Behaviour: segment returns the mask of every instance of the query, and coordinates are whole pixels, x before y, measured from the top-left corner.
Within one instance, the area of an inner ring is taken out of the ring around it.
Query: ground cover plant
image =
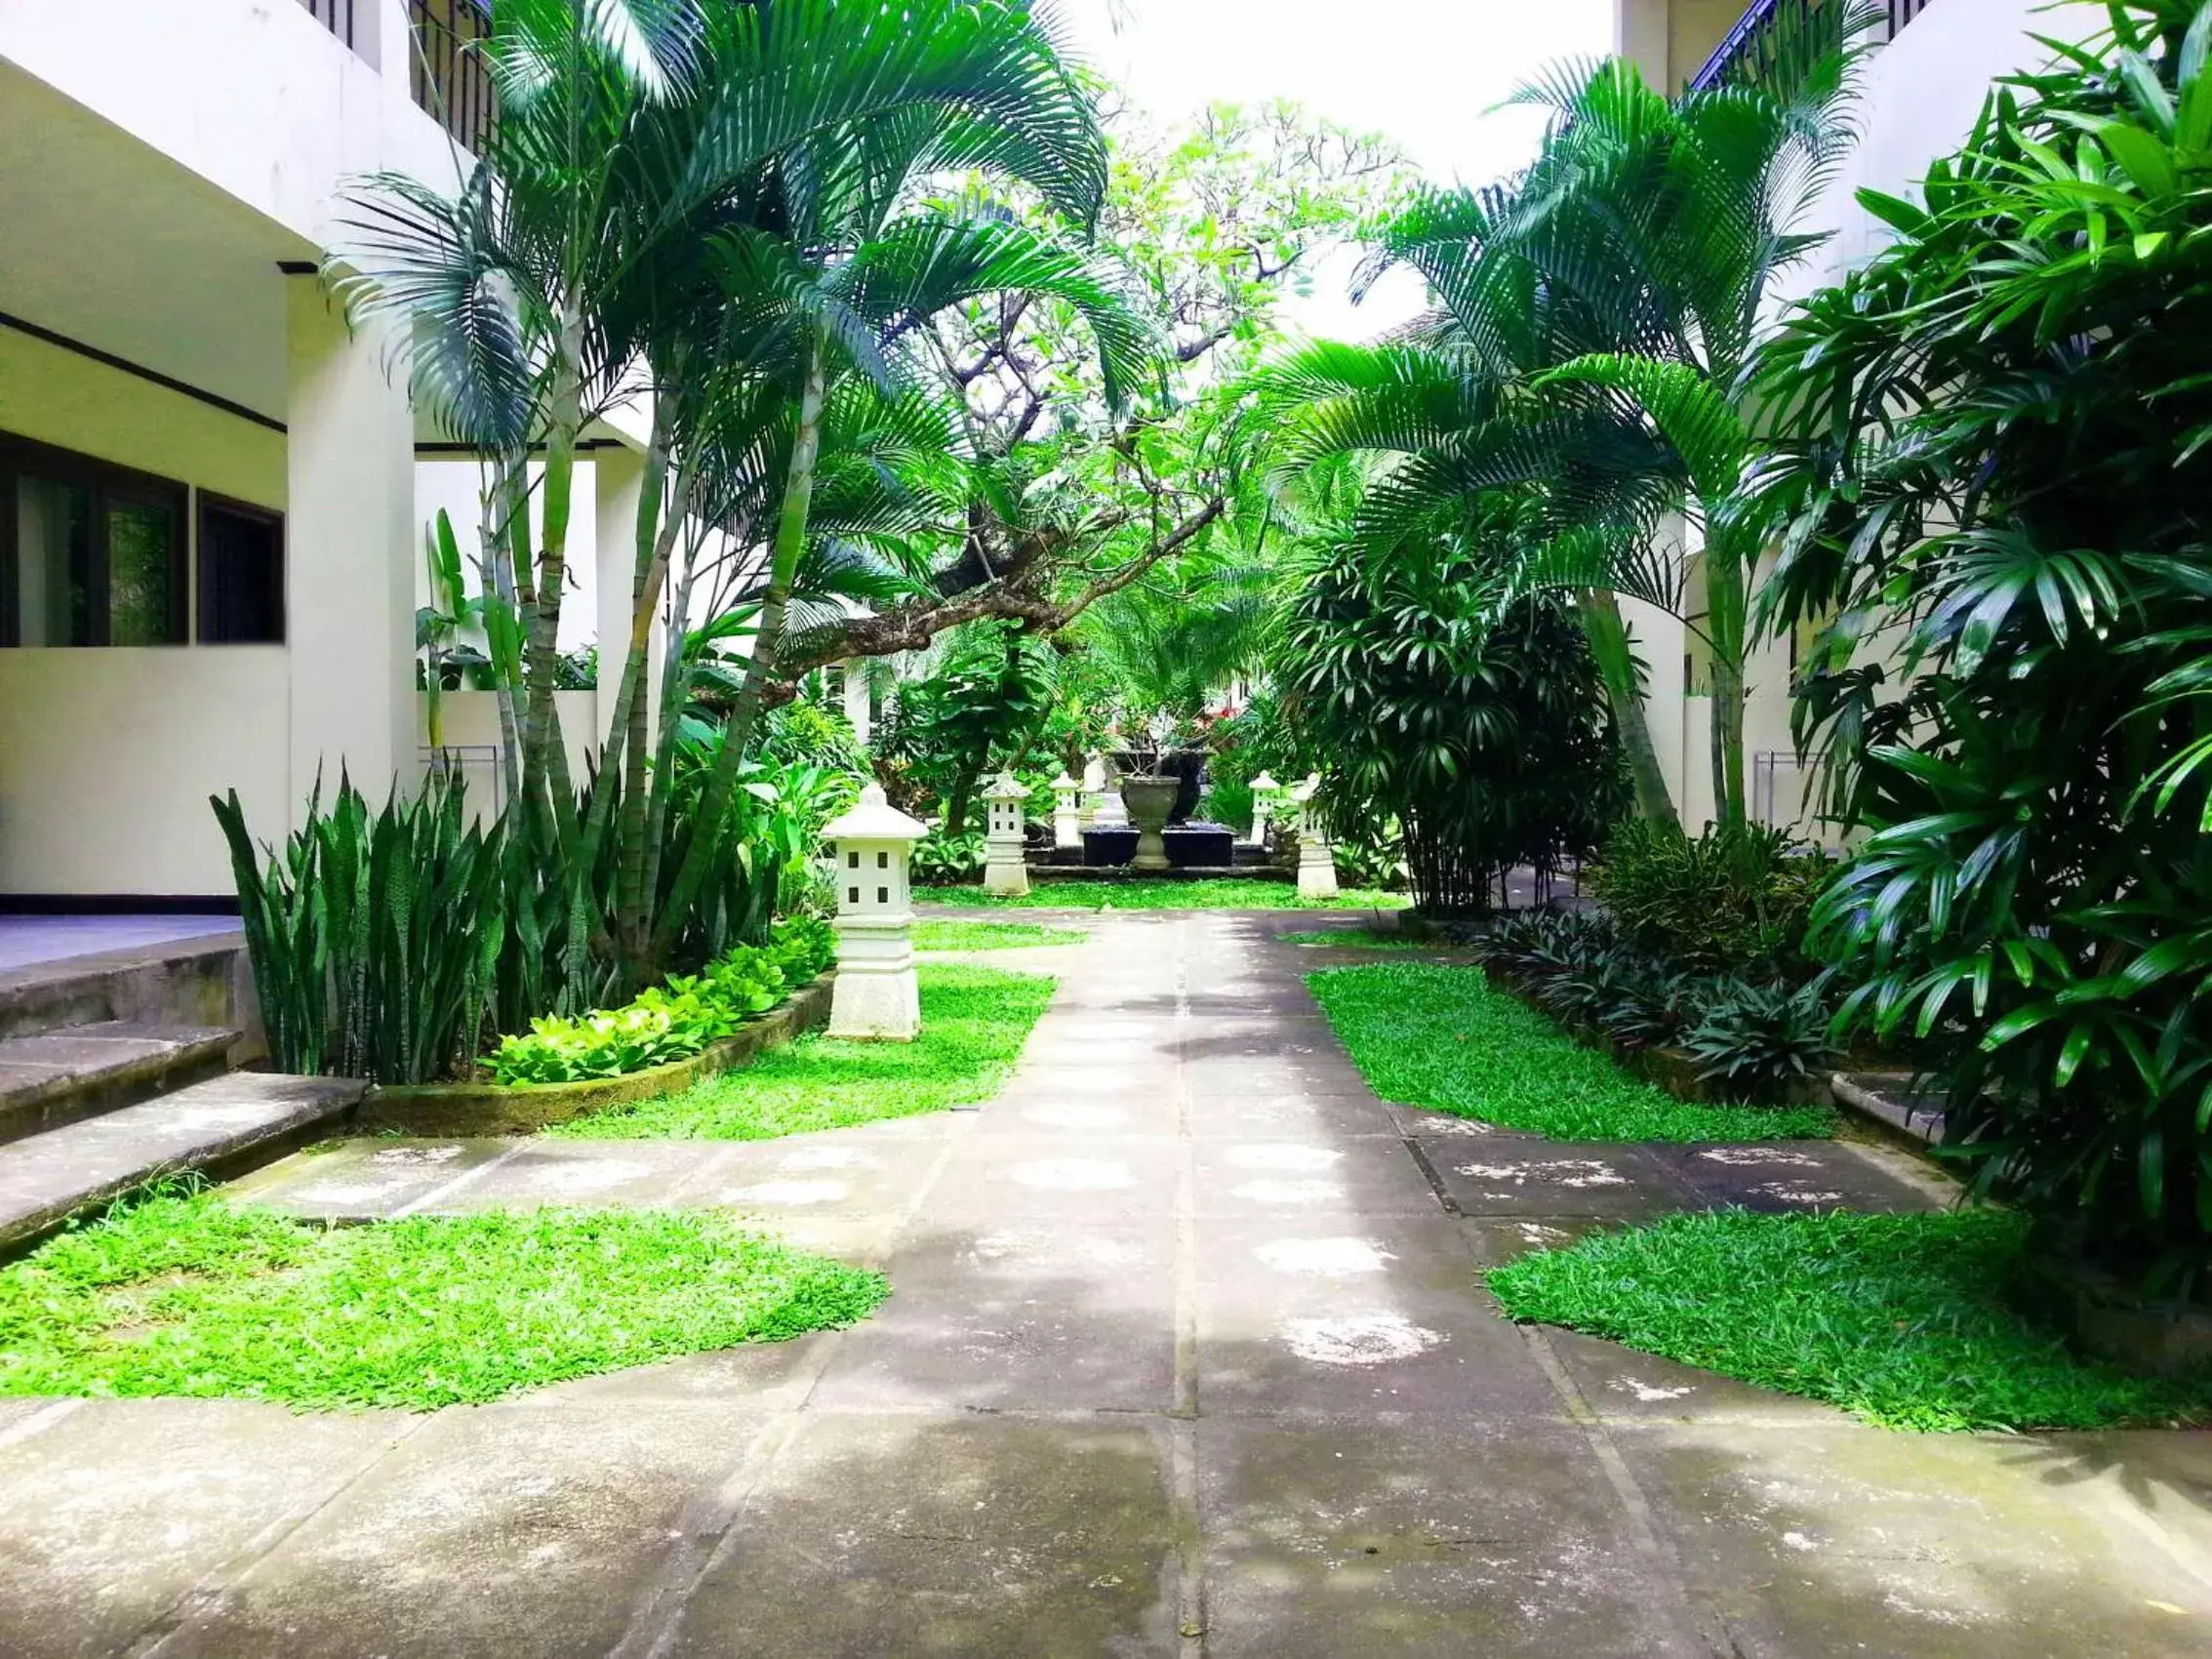
[[[1405,895],[1349,888],[1329,899],[1305,899],[1291,883],[1238,878],[1186,881],[1139,878],[1125,881],[1080,880],[1037,882],[1027,895],[1009,898],[988,894],[978,888],[949,888],[932,892],[926,902],[953,906],[1115,910],[1241,909],[1397,910],[1411,903]]]
[[[1371,1087],[1386,1099],[1563,1140],[1721,1142],[1830,1135],[1833,1116],[1823,1109],[1705,1105],[1683,1102],[1624,1071],[1610,1056],[1579,1043],[1543,1016],[1491,986],[1480,968],[1391,962],[1316,971],[1306,980]]]
[[[1086,936],[1079,930],[1024,922],[989,922],[959,919],[942,919],[917,921],[912,932],[915,950],[934,951],[964,951],[1071,945],[1081,943]]]
[[[746,1021],[778,1005],[795,989],[812,982],[835,961],[835,940],[828,922],[807,915],[775,922],[767,946],[734,946],[694,976],[672,976],[664,985],[647,989],[625,1006],[566,1019],[545,1016],[533,1020],[530,1032],[505,1037],[490,1061],[495,1081],[504,1085],[564,1083],[616,1076],[687,1058],[738,1031]]]
[[[1309,947],[1323,946],[1373,951],[1410,951],[1438,949],[1437,942],[1405,936],[1395,932],[1367,927],[1289,931],[1275,936],[1278,943]]]
[[[535,1210],[396,1220],[333,1230],[224,1203],[215,1193],[175,1190],[126,1203],[0,1270],[0,1395],[235,1396],[282,1401],[298,1407],[396,1407],[421,1410],[491,1400],[530,1388],[683,1355],[853,1323],[888,1294],[883,1278],[748,1233],[715,1212]]]
[[[2190,1381],[2142,1378],[2076,1357],[2056,1338],[2008,1307],[2003,1288],[2019,1267],[2029,1225],[2016,1215],[1985,1210],[1930,1215],[1758,1215],[1738,1211],[1669,1217],[1651,1226],[1594,1235],[1570,1248],[1532,1254],[1488,1275],[1490,1287],[1510,1317],[1570,1327],[1754,1384],[1822,1400],[1879,1425],[1920,1431],[2022,1431],[2212,1422],[2212,1375]]]
[[[551,1127],[545,1133],[569,1138],[757,1140],[933,1112],[987,1100],[1002,1083],[1054,992],[1053,978],[973,966],[932,963],[918,968],[923,1029],[912,1043],[850,1041],[811,1035],[762,1054],[746,1065],[675,1094],[625,1105]]]

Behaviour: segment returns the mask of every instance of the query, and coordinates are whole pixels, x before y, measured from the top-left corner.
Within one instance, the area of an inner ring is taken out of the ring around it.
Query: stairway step
[[[146,1102],[113,1111],[0,1147],[0,1247],[30,1238],[164,1174],[235,1163],[248,1155],[280,1150],[301,1133],[343,1114],[365,1095],[369,1085],[360,1080],[238,1072]]]
[[[232,1028],[160,1025],[126,1021],[107,1021],[0,1040],[0,1143],[9,1142],[102,1112],[130,1105],[222,1072],[242,1032]]]

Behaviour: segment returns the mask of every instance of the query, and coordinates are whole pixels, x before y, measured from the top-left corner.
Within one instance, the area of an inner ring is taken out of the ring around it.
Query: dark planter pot
[[[1081,830],[1083,846],[1083,865],[1094,868],[1107,868],[1125,866],[1133,858],[1138,844],[1139,834],[1135,829],[1094,829]]]
[[[1231,831],[1220,826],[1199,824],[1172,827],[1162,833],[1171,866],[1178,868],[1228,868],[1234,860],[1234,837]]]

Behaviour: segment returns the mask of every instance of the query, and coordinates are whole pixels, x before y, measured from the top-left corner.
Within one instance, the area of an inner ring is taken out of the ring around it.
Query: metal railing
[[[1816,0],[1755,0],[1688,83],[1691,90],[1711,90],[1733,75],[1749,71],[1754,78],[1761,66],[1771,59],[1785,13],[1804,10]],[[1934,0],[1886,0],[1885,15],[1874,35],[1884,41],[1894,38],[1931,4]]]
[[[411,32],[409,74],[413,99],[460,143],[479,156],[485,153],[497,117],[497,101],[484,52],[494,27],[489,0],[406,0]]]
[[[355,22],[356,8],[365,0],[300,0],[303,7],[334,35],[350,48],[356,47]]]

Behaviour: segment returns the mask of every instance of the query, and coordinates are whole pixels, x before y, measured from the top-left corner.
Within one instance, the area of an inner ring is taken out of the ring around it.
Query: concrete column
[[[823,838],[831,848],[830,867],[836,888],[839,956],[828,1033],[832,1037],[909,1041],[920,1032],[920,1010],[911,936],[910,861],[912,845],[926,834],[925,826],[889,806],[880,784],[865,784],[855,807],[824,828]]]
[[[413,793],[420,781],[413,670],[415,571],[422,556],[415,511],[412,416],[404,389],[390,383],[380,340],[350,333],[341,308],[311,276],[296,276],[288,286],[287,644],[290,731],[290,789],[298,821],[320,769],[327,799],[342,768],[374,805],[397,780],[402,793]]]
[[[1642,73],[1648,83],[1665,93],[1671,93],[1669,49],[1671,0],[1615,0],[1613,54],[1630,61]]]
[[[600,671],[596,691],[597,736],[604,741],[611,733],[630,633],[636,562],[636,518],[642,491],[644,457],[624,446],[591,450],[589,465],[579,465],[578,506],[588,504],[592,512],[588,525],[578,523],[572,532],[572,560],[582,549],[576,531],[588,531],[594,569],[593,590]],[[666,655],[666,593],[650,635],[646,691],[649,701],[648,742],[655,742]]]
[[[869,664],[867,659],[847,659],[843,665],[843,707],[845,714],[860,743],[865,747],[871,739],[872,715],[868,675]]]
[[[1251,780],[1252,813],[1251,842],[1262,847],[1267,844],[1270,820],[1277,809],[1279,792],[1283,787],[1264,770]]]

